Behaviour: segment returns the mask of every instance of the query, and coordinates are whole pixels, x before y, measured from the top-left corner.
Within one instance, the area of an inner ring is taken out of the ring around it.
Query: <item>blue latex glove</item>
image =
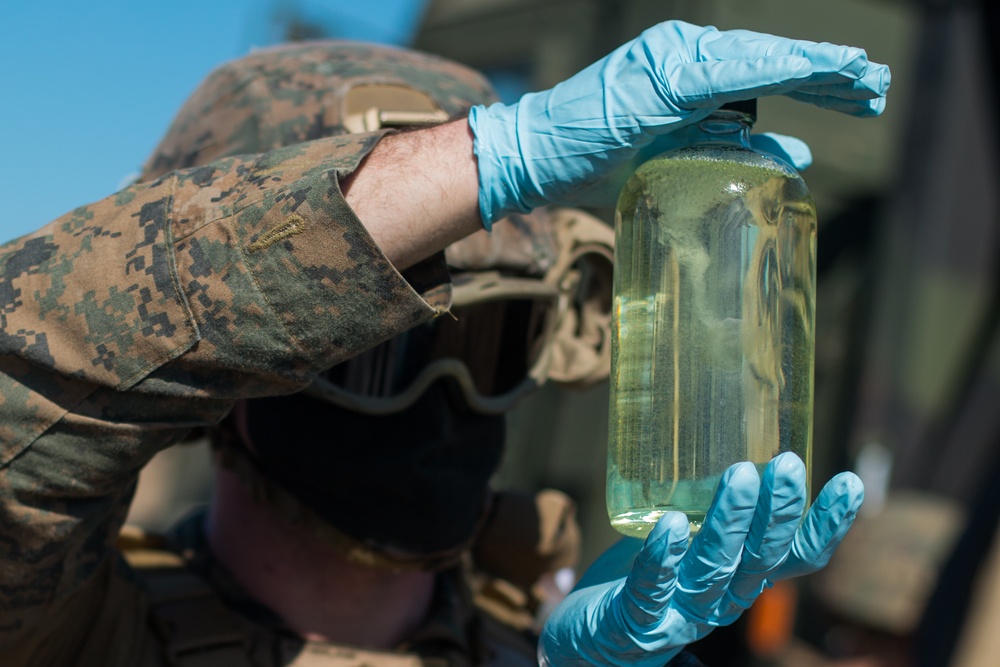
[[[827,483],[801,522],[806,497],[804,464],[794,454],[786,453],[773,459],[760,479],[754,466],[746,462],[731,467],[723,477],[702,528],[688,547],[689,531],[686,518],[678,512],[664,515],[644,542],[633,538],[623,539],[598,558],[547,621],[541,637],[539,652],[542,667],[565,667],[569,665],[611,665],[637,667],[663,667],[687,645],[707,635],[713,628],[734,622],[765,588],[777,581],[818,571],[824,567],[849,528],[863,499],[863,485],[854,473],[842,473]]]
[[[750,135],[750,143],[753,148],[770,154],[783,160],[799,171],[807,169],[812,163],[812,154],[807,144],[798,138],[771,133],[762,133]]]
[[[593,65],[547,91],[525,95],[516,105],[474,106],[469,116],[479,168],[479,205],[484,227],[511,212],[523,212],[546,203],[569,205],[612,205],[629,173],[638,162],[670,147],[657,141],[680,127],[699,121],[725,102],[778,94],[857,116],[870,116],[882,113],[890,78],[887,66],[869,62],[863,49],[795,40],[742,30],[724,31],[673,20],[654,26]]]

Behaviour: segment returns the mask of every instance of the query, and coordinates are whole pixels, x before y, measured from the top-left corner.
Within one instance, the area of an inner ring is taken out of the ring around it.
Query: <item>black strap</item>
[[[167,662],[174,667],[251,667],[248,651],[248,631],[218,596],[210,584],[197,574],[180,566],[143,569],[137,570],[150,603],[149,618],[151,626],[161,642]]]

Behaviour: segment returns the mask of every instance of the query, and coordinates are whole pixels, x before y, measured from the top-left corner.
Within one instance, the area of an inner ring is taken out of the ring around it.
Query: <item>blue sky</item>
[[[73,208],[113,193],[127,176],[136,170],[157,142],[182,102],[212,68],[252,49],[280,40],[279,17],[290,9],[323,26],[337,37],[406,44],[419,20],[423,0],[211,0],[173,0],[166,2],[99,0],[85,3],[62,0],[11,0],[0,14],[0,197],[0,240],[7,240],[34,229]]]

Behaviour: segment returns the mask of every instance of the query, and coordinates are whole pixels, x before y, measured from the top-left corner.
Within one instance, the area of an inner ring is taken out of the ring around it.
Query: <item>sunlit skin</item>
[[[462,119],[430,128],[391,136],[379,142],[357,171],[341,183],[346,199],[381,249],[397,269],[404,269],[482,228],[478,204],[479,189],[477,164],[473,150],[473,136],[466,120]]]

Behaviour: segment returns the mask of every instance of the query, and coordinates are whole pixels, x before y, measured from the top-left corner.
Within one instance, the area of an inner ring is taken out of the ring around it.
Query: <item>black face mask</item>
[[[372,416],[355,413],[303,395],[249,400],[246,407],[247,427],[258,470],[338,530],[363,543],[406,554],[423,555],[450,550],[469,541],[484,512],[489,480],[499,464],[504,440],[504,416],[479,414],[468,409],[446,379],[434,383],[414,405],[396,414]]]

